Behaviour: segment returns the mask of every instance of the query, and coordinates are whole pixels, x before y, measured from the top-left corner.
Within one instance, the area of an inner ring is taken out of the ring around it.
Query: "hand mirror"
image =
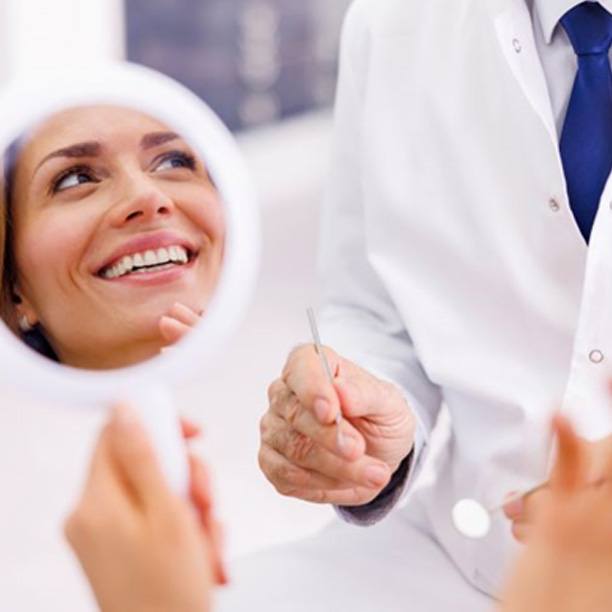
[[[166,76],[130,63],[93,66],[87,72],[75,70],[34,74],[11,84],[0,98],[0,144],[3,180],[0,219],[0,338],[0,381],[45,400],[82,407],[104,407],[121,400],[131,401],[139,411],[151,435],[167,477],[176,490],[186,492],[187,465],[171,396],[172,387],[191,376],[219,351],[245,310],[255,279],[258,248],[258,222],[252,187],[233,138],[213,112],[196,96]]]

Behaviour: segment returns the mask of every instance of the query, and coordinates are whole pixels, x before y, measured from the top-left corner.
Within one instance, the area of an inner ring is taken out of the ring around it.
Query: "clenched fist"
[[[333,385],[329,382],[313,345],[303,345],[290,354],[280,379],[273,382],[268,391],[269,407],[261,421],[261,442],[259,464],[265,475],[281,494],[319,503],[353,506],[366,504],[378,496],[414,445],[415,418],[405,399],[394,385],[377,378],[328,348],[324,349],[334,378]],[[339,427],[335,422],[339,410],[343,417]]]

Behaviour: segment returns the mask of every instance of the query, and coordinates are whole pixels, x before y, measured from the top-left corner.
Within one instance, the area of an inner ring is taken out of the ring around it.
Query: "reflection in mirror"
[[[4,156],[4,183],[0,237],[3,243],[0,303],[2,318],[9,328],[33,350],[63,364],[86,369],[112,369],[134,364],[157,355],[176,342],[204,315],[222,270],[225,235],[225,224],[222,200],[200,154],[169,126],[129,107],[94,105],[66,109],[33,126],[6,149]]]

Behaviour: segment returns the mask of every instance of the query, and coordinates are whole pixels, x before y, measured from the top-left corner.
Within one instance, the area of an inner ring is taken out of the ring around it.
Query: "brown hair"
[[[13,186],[16,160],[17,144],[13,143],[6,150],[2,163],[2,182],[0,214],[0,315],[12,331],[18,334],[19,330],[15,308],[16,296],[14,295],[15,273],[12,243],[12,218],[11,209],[13,193]]]
[[[23,332],[20,328],[15,305],[21,300],[15,293],[15,287],[17,278],[13,246],[14,242],[13,223],[13,191],[16,168],[19,150],[19,140],[16,140],[7,147],[2,163],[0,201],[0,316],[10,330],[26,344],[42,355],[54,360],[58,361],[56,354],[46,338],[40,325],[36,325],[31,331]]]

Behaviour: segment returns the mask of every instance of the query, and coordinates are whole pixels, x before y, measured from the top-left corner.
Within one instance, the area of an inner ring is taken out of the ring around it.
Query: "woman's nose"
[[[163,217],[171,215],[175,207],[172,199],[162,191],[156,188],[153,184],[141,185],[137,191],[133,191],[118,204],[114,208],[111,214],[111,224],[117,227],[125,225],[127,223],[152,221],[159,217]]]

